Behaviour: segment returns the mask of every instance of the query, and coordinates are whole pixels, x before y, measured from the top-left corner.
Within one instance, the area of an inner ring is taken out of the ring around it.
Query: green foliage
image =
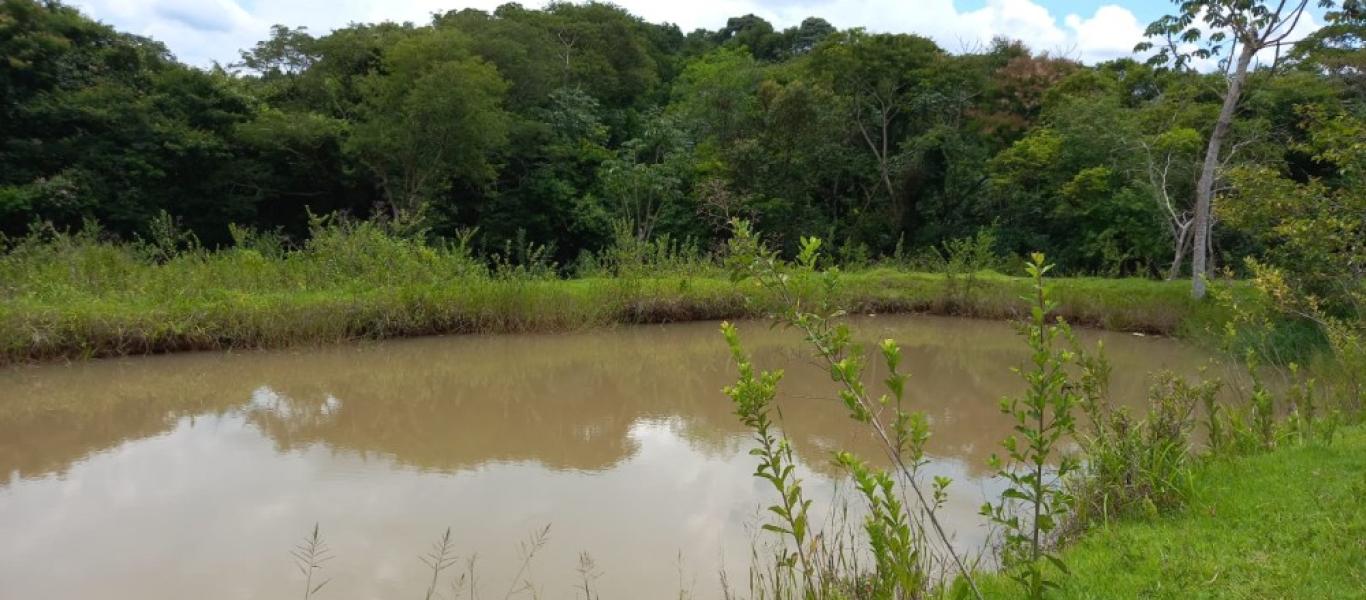
[[[996,250],[997,236],[994,228],[983,228],[974,236],[948,240],[943,245],[943,252],[935,251],[935,255],[938,271],[944,273],[949,287],[957,296],[956,303],[964,307],[973,305],[973,295],[977,292],[979,272],[994,271],[1001,267],[1002,261]]]
[[[760,101],[757,91],[763,72],[748,53],[737,49],[721,48],[689,62],[673,85],[674,99],[668,107],[688,124],[694,135],[713,138],[722,143],[732,142],[746,133],[743,129],[754,124]]]
[[[1167,208],[1165,201],[1182,193],[1168,184],[1178,180],[1184,163],[1174,150],[1155,151],[1144,147],[1145,112],[1165,110],[1155,106],[1145,106],[1142,111],[1123,106],[1121,97],[1080,94],[1055,99],[1044,111],[1048,126],[1037,128],[992,158],[987,167],[993,204],[1002,212],[995,217],[1013,226],[1000,228],[1002,250],[1018,253],[1041,248],[1066,268],[1112,275],[1153,272],[1152,266],[1171,260],[1171,241],[1177,234],[1163,225]],[[1016,223],[1032,223],[1022,228]]]
[[[791,538],[792,551],[784,545],[777,556],[777,564],[791,572],[797,572],[804,579],[808,589],[812,588],[813,566],[807,555],[809,545],[810,525],[808,514],[811,501],[804,498],[800,479],[795,476],[796,463],[791,444],[785,437],[778,437],[774,432],[774,425],[769,416],[782,372],[756,372],[741,345],[736,329],[729,323],[723,323],[721,328],[739,372],[739,381],[723,390],[735,405],[737,415],[745,426],[751,429],[758,447],[751,449],[750,454],[757,457],[759,462],[754,475],[769,482],[780,499],[779,503],[768,507],[768,511],[777,517],[779,524],[764,523],[763,529]]]
[[[1013,417],[1015,434],[1002,441],[1007,456],[1004,461],[993,454],[992,466],[1008,484],[998,504],[984,504],[980,513],[1002,529],[1003,541],[1001,557],[1004,568],[1023,588],[1028,597],[1038,599],[1059,583],[1047,572],[1049,563],[1065,574],[1068,568],[1050,547],[1060,522],[1073,508],[1076,499],[1062,483],[1081,467],[1076,457],[1063,454],[1062,443],[1076,431],[1074,411],[1081,402],[1079,387],[1067,370],[1077,359],[1077,353],[1056,347],[1060,340],[1071,336],[1065,320],[1050,325],[1047,317],[1056,307],[1044,282],[1044,276],[1051,268],[1040,253],[1035,253],[1026,267],[1034,283],[1030,320],[1021,327],[1031,349],[1030,369],[1019,371],[1028,386],[1023,396],[1001,400],[1001,411]]]
[[[1191,198],[1204,135],[1219,111],[1205,75],[1157,70],[1128,59],[1088,67],[1001,39],[968,54],[950,54],[925,37],[838,29],[815,16],[781,32],[756,15],[735,16],[717,31],[682,32],[601,3],[448,11],[424,23],[353,24],[322,35],[280,24],[226,69],[200,70],[179,64],[156,42],[112,30],[59,3],[16,0],[0,7],[0,43],[9,62],[0,90],[0,232],[20,236],[35,221],[70,230],[93,218],[118,239],[145,238],[156,215],[167,213],[209,248],[232,244],[231,223],[305,239],[311,213],[425,220],[430,236],[447,239],[477,226],[476,247],[497,249],[521,234],[552,249],[551,263],[569,265],[585,252],[599,255],[613,243],[613,222],[630,219],[641,242],[667,234],[710,250],[722,244],[730,218],[750,219],[785,258],[795,255],[802,234],[820,231],[844,264],[877,263],[902,248],[934,248],[993,226],[999,253],[1045,250],[1068,273],[1178,276],[1191,249]],[[1361,99],[1362,87],[1343,57],[1360,13],[1355,1],[1329,13],[1332,29],[1296,47],[1291,70],[1250,92],[1227,142],[1239,150],[1228,164],[1231,174],[1263,168],[1312,179],[1340,157],[1305,146],[1332,147],[1327,127],[1305,127],[1296,110],[1333,117]],[[1237,232],[1222,225],[1214,232],[1223,265],[1285,252],[1288,248],[1240,225]],[[1339,168],[1322,186],[1349,188]],[[1351,126],[1333,135],[1350,141]]]
[[[155,261],[163,262],[179,255],[197,253],[200,249],[199,241],[192,231],[187,231],[174,217],[162,210],[158,215],[152,218],[148,225],[148,234],[146,239],[137,239],[138,245]]]
[[[870,468],[858,458],[847,452],[839,452],[834,461],[849,472],[858,491],[864,498],[868,507],[868,513],[864,520],[864,529],[873,558],[876,563],[868,593],[871,598],[892,598],[911,597],[930,586],[923,556],[923,544],[918,541],[894,478],[885,471]]]
[[[677,214],[686,197],[685,189],[690,176],[687,154],[687,141],[668,117],[654,118],[641,136],[624,144],[617,157],[604,161],[600,167],[599,176],[604,197],[602,201],[605,211],[616,220],[623,220],[630,224],[636,235],[642,241],[650,239],[662,226],[667,227]]]
[[[747,258],[763,247],[755,233],[736,237],[717,253],[703,253],[690,242],[659,238],[641,244],[627,228],[621,238],[630,249],[627,272],[617,277],[616,249],[581,261],[597,270],[575,270],[584,279],[560,280],[549,249],[526,238],[491,247],[481,246],[476,229],[458,231],[456,240],[429,239],[410,223],[315,217],[310,234],[301,241],[284,232],[231,227],[235,247],[217,250],[179,246],[177,255],[158,261],[148,245],[118,242],[93,225],[71,234],[41,225],[25,236],[0,240],[0,362],[133,354],[199,349],[254,348],[434,333],[552,331],[612,324],[767,316],[779,306],[777,293],[729,280],[726,273],[746,272]],[[1082,278],[1055,281],[1061,313],[1072,322],[1120,330],[1202,337],[1202,323],[1225,321],[1224,306],[1192,304],[1183,283]],[[1028,288],[1022,279],[989,274],[980,275],[969,305],[943,275],[894,270],[885,266],[840,274],[831,302],[865,313],[923,312],[1006,319],[1027,309],[1018,296]],[[818,276],[802,285],[815,294]],[[1335,378],[1323,378],[1326,389],[1336,389]],[[501,276],[491,276],[501,261]]]
[[[496,279],[518,281],[553,279],[556,274],[556,265],[550,258],[553,252],[550,247],[529,241],[520,232],[514,239],[506,240],[500,250],[493,253],[490,258],[492,274]]]
[[[1250,267],[1254,272],[1260,270],[1275,301],[1287,309],[1342,318],[1360,315],[1366,293],[1366,249],[1361,245],[1366,237],[1366,196],[1360,192],[1366,181],[1366,145],[1359,140],[1366,138],[1366,119],[1343,114],[1331,117],[1312,110],[1305,115],[1311,138],[1300,148],[1334,169],[1327,176],[1302,183],[1266,168],[1241,169],[1232,174],[1238,201],[1228,203],[1220,212],[1234,226],[1268,246],[1263,261],[1282,273],[1277,275],[1257,264]],[[1282,279],[1279,285],[1271,279]]]
[[[1324,25],[1295,44],[1291,52],[1291,58],[1297,63],[1313,69],[1321,69],[1355,87],[1358,92],[1366,92],[1366,59],[1361,51],[1366,43],[1366,5],[1360,0],[1344,0],[1324,12]]]
[[[1330,170],[1321,177],[1302,182],[1267,169],[1241,169],[1231,175],[1239,201],[1223,209],[1224,216],[1235,227],[1266,246],[1262,260],[1246,259],[1257,299],[1233,312],[1239,322],[1230,328],[1231,333],[1275,331],[1265,326],[1269,321],[1290,319],[1305,324],[1336,358],[1333,394],[1343,409],[1357,413],[1364,404],[1366,373],[1366,264],[1366,197],[1360,192],[1366,181],[1366,146],[1361,141],[1366,130],[1366,120],[1350,113],[1329,114],[1319,109],[1303,109],[1302,113],[1309,138],[1298,146]],[[1265,343],[1252,346],[1254,359],[1286,365],[1275,344]]]
[[[739,279],[752,278],[764,289],[776,294],[779,304],[773,320],[799,331],[829,370],[831,379],[839,385],[838,397],[853,420],[868,425],[883,447],[897,475],[867,466],[862,460],[846,452],[836,453],[835,462],[849,471],[869,507],[863,526],[875,561],[871,591],[873,598],[919,597],[932,589],[931,566],[935,563],[926,540],[934,534],[963,579],[972,587],[972,575],[952,544],[935,513],[945,502],[949,478],[935,477],[926,495],[919,471],[926,462],[925,445],[929,438],[928,417],[905,407],[905,374],[900,372],[901,350],[893,340],[885,340],[878,346],[888,371],[884,393],[875,397],[861,379],[866,362],[862,349],[852,344],[849,326],[836,320],[845,314],[836,301],[839,284],[839,269],[818,270],[822,240],[804,236],[794,264],[785,264],[755,239],[746,221],[734,221],[731,260]],[[741,369],[741,385],[754,380],[752,369],[737,350],[735,330],[727,325],[723,327]],[[827,581],[847,574],[826,573],[815,588],[806,568],[808,595],[828,588]],[[919,505],[908,508],[901,499],[908,488]],[[758,476],[773,481],[772,471],[765,473],[763,465],[773,462],[764,457]],[[762,436],[764,421],[745,422]],[[747,412],[731,387],[726,390],[741,407],[742,420]],[[790,508],[773,511],[784,519],[790,519]],[[767,445],[762,440],[758,456],[768,457]],[[796,528],[777,528],[778,532],[791,534]],[[788,486],[775,485],[782,494]]]
[[[1158,40],[1141,42],[1134,50],[1142,52],[1155,49],[1149,60],[1150,64],[1164,66],[1169,65],[1176,70],[1193,69],[1195,61],[1217,59],[1232,61],[1234,48],[1249,56],[1267,47],[1277,46],[1289,36],[1309,5],[1308,1],[1292,3],[1257,0],[1172,0],[1178,7],[1176,14],[1163,16],[1149,25],[1145,32],[1146,38]],[[1332,0],[1319,0],[1318,8],[1332,8],[1336,3]]]
[[[624,279],[635,279],[659,273],[670,273],[685,276],[704,276],[716,270],[712,257],[704,255],[693,239],[676,240],[666,233],[651,239],[640,240],[629,220],[619,219],[613,223],[613,235],[611,244],[596,258],[590,254],[586,264],[597,266],[602,272],[582,271],[576,272],[580,276],[612,276]]]
[[[1220,419],[1217,397],[1222,387],[1220,380],[1207,378],[1199,383],[1192,383],[1170,372],[1156,373],[1149,391],[1146,416],[1135,417],[1122,407],[1115,409],[1106,394],[1109,366],[1102,356],[1091,356],[1082,362],[1084,398],[1081,405],[1090,423],[1090,431],[1077,437],[1086,460],[1079,474],[1070,484],[1077,500],[1075,513],[1067,523],[1074,534],[1096,525],[1107,525],[1118,520],[1169,513],[1185,507],[1194,492],[1194,434],[1197,410]],[[1220,434],[1217,429],[1209,434],[1208,443],[1215,443]]]
[[[499,106],[506,86],[495,68],[472,56],[464,39],[454,32],[434,31],[404,39],[384,51],[383,70],[364,76],[359,85],[364,98],[359,110],[362,119],[354,128],[346,148],[373,172],[394,215],[417,211],[448,187],[453,177],[480,182],[493,176],[488,157],[505,143],[507,117]]]
[[[833,572],[819,563],[792,452],[771,418],[777,375],[755,371],[727,328],[741,379],[728,393],[759,444],[759,475],[774,487],[786,587],[831,596],[915,597],[933,588],[928,540],[949,541],[936,517],[949,481],[920,481],[929,419],[906,405],[900,349],[889,339],[877,349],[889,372],[880,394],[862,382],[868,360],[840,319],[846,311],[927,311],[999,318],[1029,309],[1027,392],[1002,404],[1017,426],[999,470],[1010,491],[986,513],[1004,532],[1004,567],[1035,598],[1061,581],[1054,543],[1068,526],[1177,512],[1199,495],[1192,423],[1203,418],[1211,455],[1270,454],[1333,440],[1366,405],[1366,274],[1360,1],[1348,0],[1324,13],[1327,26],[1294,45],[1287,62],[1247,74],[1256,86],[1242,98],[1209,93],[1229,80],[1188,70],[1193,61],[1251,59],[1250,46],[1280,43],[1304,4],[1221,0],[1188,1],[1146,31],[1156,42],[1152,66],[1124,59],[1087,67],[1000,39],[980,51],[953,55],[924,37],[838,29],[814,16],[782,32],[755,15],[734,16],[719,31],[680,32],[603,3],[450,11],[424,24],[356,24],[319,36],[282,24],[227,70],[185,67],[156,41],[116,31],[57,1],[8,0],[0,9],[0,361],[275,345],[444,332],[558,329],[608,323],[770,315],[806,337],[841,389],[839,399],[885,446],[890,471],[838,454],[869,509],[864,526],[874,561],[872,573]],[[1197,334],[1197,322],[1227,322],[1231,351],[1248,356],[1250,384],[1236,403],[1217,397],[1214,384],[1159,377],[1142,419],[1107,406],[1104,359],[1060,347],[1069,322],[1157,333]],[[1182,284],[1071,278],[1045,290],[1042,256],[1029,265],[1032,282],[998,275],[1008,256],[1042,248],[1069,274],[1179,276],[1196,236],[1200,173],[1218,167],[1221,198],[1210,258],[1251,280],[1219,287],[1218,304],[1194,304]],[[1092,420],[1091,432],[1078,438],[1087,463],[1062,453],[1080,406]],[[431,557],[433,588],[447,564],[448,536]],[[908,263],[932,274],[897,272]]]
[[[15,234],[36,220],[49,220],[68,228],[93,217],[124,236],[140,231],[162,209],[186,218],[200,232],[221,240],[226,221],[251,215],[253,199],[234,186],[239,165],[229,136],[234,126],[250,117],[251,100],[220,74],[195,70],[175,63],[163,47],[153,41],[121,33],[87,19],[67,6],[21,0],[0,5],[0,42],[7,60],[0,86],[0,166],[0,229]]]

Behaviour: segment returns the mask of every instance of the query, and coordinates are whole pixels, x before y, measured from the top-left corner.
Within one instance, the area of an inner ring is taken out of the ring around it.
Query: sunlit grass
[[[1129,519],[1091,531],[1063,554],[1072,573],[1053,597],[1060,599],[1143,598],[1366,598],[1366,471],[1366,428],[1346,427],[1331,446],[1318,443],[1288,447],[1256,456],[1211,460],[1196,473],[1193,500],[1181,513],[1147,519]],[[991,576],[984,583],[989,598],[1012,598],[1016,592],[1012,582]]]
[[[302,247],[291,251],[267,244],[216,251],[192,250],[160,262],[136,245],[109,243],[78,234],[18,243],[0,258],[0,362],[221,349],[257,348],[434,334],[563,331],[627,323],[648,323],[764,316],[774,308],[773,297],[753,285],[732,282],[720,267],[703,261],[681,267],[636,269],[637,276],[561,279],[550,270],[491,266],[457,246],[439,247],[394,237],[366,224],[323,230]],[[999,319],[1020,316],[1027,281],[984,271],[970,278],[878,267],[845,273],[837,302],[857,312],[922,312]],[[1075,324],[1149,333],[1180,334],[1194,332],[1211,308],[1190,301],[1187,283],[1129,279],[1074,278],[1055,281],[1060,314]]]

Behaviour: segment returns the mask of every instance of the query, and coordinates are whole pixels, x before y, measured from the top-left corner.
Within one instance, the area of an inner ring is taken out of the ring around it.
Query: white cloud
[[[1091,18],[1083,18],[1075,14],[1066,16],[1065,21],[1078,48],[1084,49],[1086,59],[1094,61],[1113,59],[1131,55],[1135,45],[1142,41],[1145,26],[1140,23],[1133,13],[1122,7],[1111,5],[1099,7]]]
[[[618,4],[652,22],[676,22],[685,32],[699,27],[713,29],[723,26],[727,18],[754,12],[780,28],[795,25],[808,16],[821,16],[840,28],[863,27],[876,32],[910,32],[930,37],[952,52],[981,46],[997,35],[1021,40],[1035,49],[1092,62],[1128,55],[1135,44],[1141,41],[1143,26],[1129,9],[1116,5],[1104,5],[1089,16],[1070,14],[1060,19],[1036,0],[988,0],[980,9],[962,10],[951,0],[615,0]],[[76,0],[72,3],[94,17],[126,31],[155,38],[166,43],[182,61],[205,67],[215,60],[226,63],[236,60],[239,52],[267,36],[271,25],[306,26],[317,35],[352,22],[403,21],[426,22],[432,13],[469,7],[490,10],[507,0]],[[526,6],[537,6],[537,0],[523,0]],[[1317,27],[1308,20],[1299,29]]]
[[[1023,40],[1040,49],[1060,47],[1069,41],[1064,32],[1057,27],[1056,20],[1047,9],[1029,0],[991,0],[985,7],[962,15],[962,19],[970,27],[969,31],[980,37],[1004,36]]]
[[[152,13],[158,17],[172,21],[194,30],[219,33],[232,31],[239,28],[251,26],[251,16],[230,0],[209,0],[189,3],[172,0],[158,0],[150,4]]]
[[[322,34],[353,22],[404,21],[426,23],[433,12],[469,7],[491,10],[503,2],[499,0],[460,1],[422,0],[403,2],[383,0],[256,0],[255,5],[241,0],[73,0],[69,3],[79,8],[88,15],[124,31],[151,37],[165,43],[180,60],[198,66],[209,66],[212,62],[229,63],[238,60],[238,52],[267,37],[272,25],[304,26],[316,34]]]

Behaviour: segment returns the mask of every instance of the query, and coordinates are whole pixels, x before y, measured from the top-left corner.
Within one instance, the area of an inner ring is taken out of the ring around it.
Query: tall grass
[[[477,555],[470,555],[462,561],[457,552],[452,530],[448,527],[427,552],[416,557],[430,575],[425,584],[424,600],[476,600],[481,597],[477,576]],[[316,583],[322,577],[325,564],[335,556],[325,543],[319,525],[315,524],[311,532],[302,539],[291,552],[296,567],[304,581],[302,599],[307,600],[316,596],[332,579],[328,578]],[[533,562],[549,541],[550,524],[534,531],[518,544],[519,566],[509,580],[505,592],[499,597],[505,600],[520,596],[541,597],[530,573]],[[582,583],[575,593],[582,593],[583,600],[594,600],[598,597],[591,585],[600,575],[591,557],[585,552],[580,554],[578,570]],[[462,564],[464,569],[452,574],[447,573]]]
[[[308,600],[322,590],[331,579],[324,579],[315,584],[315,578],[320,577],[324,564],[334,557],[322,538],[319,525],[315,524],[311,534],[305,537],[291,552],[296,568],[304,579],[303,596],[304,600]]]
[[[570,330],[614,324],[756,317],[773,312],[779,301],[771,291],[728,279],[724,254],[704,254],[691,243],[662,239],[643,241],[626,234],[607,250],[579,261],[579,276],[568,278],[548,260],[544,248],[530,242],[510,243],[485,257],[474,254],[469,233],[453,241],[434,242],[384,223],[318,219],[308,240],[296,246],[276,235],[234,228],[235,247],[207,250],[168,225],[153,239],[122,243],[105,239],[95,227],[71,234],[42,228],[23,238],[0,241],[0,364],[19,361],[202,350],[255,348],[432,334]],[[1020,297],[1028,288],[1027,280],[975,271],[969,286],[963,274],[914,272],[886,265],[844,273],[836,302],[856,313],[921,312],[1010,319],[1026,312]],[[1056,281],[1058,312],[1077,324],[1161,334],[1199,333],[1217,308],[1191,302],[1183,283],[1081,278]]]
[[[1075,534],[1091,527],[1134,516],[1149,516],[1180,509],[1193,493],[1194,437],[1198,423],[1197,410],[1219,411],[1218,395],[1224,383],[1213,377],[1194,384],[1170,372],[1157,373],[1149,391],[1147,413],[1135,416],[1123,407],[1116,408],[1110,403],[1105,384],[1109,367],[1102,357],[1096,357],[1085,367],[1089,378],[1082,394],[1082,407],[1091,428],[1079,434],[1078,441],[1086,460],[1081,475],[1070,482],[1077,509],[1064,533]]]

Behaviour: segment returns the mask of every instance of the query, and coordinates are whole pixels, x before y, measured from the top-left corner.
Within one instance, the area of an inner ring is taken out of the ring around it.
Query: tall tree
[[[870,34],[856,29],[829,38],[812,52],[812,69],[846,100],[850,121],[876,162],[879,185],[887,196],[887,204],[895,226],[899,231],[907,212],[896,183],[900,145],[908,133],[906,127],[913,111],[926,105],[927,82],[932,81],[932,67],[944,53],[932,40],[914,35]]]
[[[315,40],[307,32],[307,27],[298,27],[291,29],[285,25],[272,25],[270,39],[258,42],[250,51],[240,51],[241,61],[232,66],[245,68],[263,75],[267,74],[292,76],[301,73],[309,68],[316,59],[316,55],[310,50]]]
[[[600,170],[601,183],[607,195],[616,204],[611,209],[614,220],[621,220],[629,225],[639,241],[651,240],[664,216],[682,202],[686,195],[691,156],[688,138],[666,116],[651,120],[640,137],[626,142],[615,159],[605,161]]]
[[[775,31],[771,23],[764,19],[753,14],[748,14],[728,19],[726,26],[714,33],[713,40],[718,44],[742,46],[748,48],[752,56],[760,60],[773,60],[778,58],[783,46],[783,36]]]
[[[1291,58],[1298,62],[1322,69],[1332,76],[1348,83],[1359,98],[1366,97],[1366,0],[1343,0],[1339,8],[1325,12],[1324,26],[1301,40],[1292,51]]]
[[[507,115],[500,106],[506,86],[495,68],[471,54],[459,32],[436,30],[406,38],[385,52],[383,71],[368,74],[359,86],[363,93],[362,120],[355,125],[347,146],[378,180],[392,215],[415,211],[449,188],[453,177],[482,182],[493,174],[489,156],[506,142]]]
[[[1150,62],[1159,65],[1171,64],[1178,69],[1194,68],[1196,61],[1210,59],[1228,51],[1221,63],[1227,82],[1221,109],[1208,141],[1196,189],[1192,267],[1192,296],[1198,299],[1205,295],[1211,232],[1214,189],[1221,165],[1221,154],[1232,126],[1253,60],[1262,51],[1270,48],[1279,49],[1295,29],[1309,5],[1309,0],[1173,0],[1179,7],[1177,14],[1164,16],[1148,26],[1144,34],[1161,42]],[[1134,49],[1139,52],[1152,50],[1156,45],[1146,40]],[[1332,7],[1331,0],[1320,0],[1319,6]]]
[[[788,28],[782,32],[786,43],[785,52],[790,56],[796,56],[808,53],[820,42],[825,38],[835,33],[837,29],[825,19],[817,17],[806,17],[798,26]]]

